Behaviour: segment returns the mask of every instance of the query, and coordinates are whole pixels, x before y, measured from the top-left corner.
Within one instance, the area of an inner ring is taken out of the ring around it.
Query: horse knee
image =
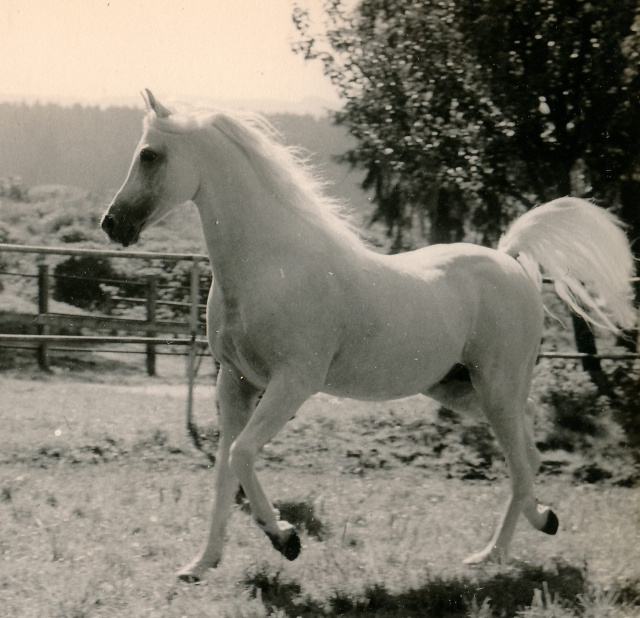
[[[231,446],[229,450],[228,465],[232,472],[237,476],[241,475],[244,471],[252,468],[257,454],[245,444],[236,440]]]

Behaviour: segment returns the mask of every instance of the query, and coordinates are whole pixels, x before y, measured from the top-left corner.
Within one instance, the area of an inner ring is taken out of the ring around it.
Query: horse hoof
[[[504,564],[507,560],[506,554],[492,546],[484,550],[470,556],[463,560],[464,565],[498,564]]]
[[[275,549],[279,551],[287,560],[292,561],[296,559],[299,555],[301,550],[301,544],[300,539],[296,531],[292,529],[287,539],[283,541],[276,535],[266,532],[267,535],[271,541]]]
[[[544,526],[541,530],[544,533],[550,535],[555,535],[559,527],[559,522],[558,518],[554,512],[550,509],[549,509],[546,522]]]
[[[200,582],[204,579],[205,575],[208,570],[217,566],[219,561],[210,562],[197,559],[184,567],[176,573],[177,578],[182,582],[189,584],[195,584]]]
[[[189,584],[195,584],[201,582],[201,577],[195,573],[185,572],[179,572],[177,575],[178,579],[183,582]]]

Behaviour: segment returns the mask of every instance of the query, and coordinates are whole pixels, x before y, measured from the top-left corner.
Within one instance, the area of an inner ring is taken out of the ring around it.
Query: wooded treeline
[[[143,110],[124,107],[99,108],[81,106],[65,107],[54,104],[28,104],[0,103],[0,178],[19,177],[27,187],[52,184],[76,186],[98,193],[114,193],[123,182],[135,147],[141,135]],[[368,204],[364,195],[357,185],[361,175],[351,173],[347,165],[337,163],[334,158],[355,145],[345,128],[335,126],[330,118],[285,113],[269,115],[269,120],[278,128],[286,142],[308,151],[311,163],[317,165],[320,173],[330,184],[329,190],[349,202],[356,211],[365,210]]]

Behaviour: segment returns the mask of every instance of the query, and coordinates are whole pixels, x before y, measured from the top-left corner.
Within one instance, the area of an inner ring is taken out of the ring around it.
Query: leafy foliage
[[[453,7],[445,3],[424,3],[363,1],[353,15],[348,14],[341,2],[333,2],[327,9],[329,24],[326,37],[330,51],[322,48],[310,33],[305,11],[298,9],[294,17],[303,37],[297,48],[308,57],[322,60],[325,70],[346,102],[343,110],[336,115],[337,122],[346,125],[359,143],[343,157],[353,165],[363,165],[368,171],[362,187],[374,190],[377,209],[373,221],[382,220],[396,239],[396,249],[402,248],[403,233],[411,226],[416,214],[421,222],[425,213],[430,214],[437,240],[458,240],[462,234],[461,221],[466,213],[448,209],[451,220],[438,235],[439,202],[445,194],[457,195],[459,191],[474,193],[482,190],[484,176],[495,171],[483,167],[479,158],[484,142],[491,139],[494,122],[484,123],[483,119],[497,118],[499,114],[470,64],[471,58],[460,44],[461,35],[455,23]]]
[[[582,0],[539,0],[525,4],[514,0],[502,0],[491,3],[472,3],[467,11],[457,11],[465,34],[464,40],[479,60],[479,70],[501,112],[514,126],[510,151],[525,161],[526,183],[540,199],[548,199],[574,191],[602,196],[628,171],[629,159],[638,154],[637,137],[639,110],[637,104],[640,82],[637,66],[639,38],[637,33],[638,3],[634,0],[624,0],[615,4],[601,0],[590,2]]]
[[[535,0],[525,3],[514,0],[486,2],[383,0],[361,0],[353,11],[344,0],[327,3],[324,33],[313,33],[309,10],[297,6],[293,16],[301,37],[294,48],[308,59],[318,59],[346,103],[336,117],[359,141],[343,158],[368,170],[363,186],[374,189],[377,209],[373,219],[385,222],[398,250],[403,248],[403,237],[414,222],[428,219],[431,242],[458,240],[470,233],[489,245],[519,208],[572,192],[610,198],[616,194],[622,179],[630,177],[638,152],[640,121],[637,103],[640,85],[637,67],[639,42],[636,1]]]

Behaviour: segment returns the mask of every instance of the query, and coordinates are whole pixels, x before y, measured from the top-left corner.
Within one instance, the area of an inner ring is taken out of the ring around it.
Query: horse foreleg
[[[280,376],[272,378],[255,412],[231,448],[230,463],[231,469],[238,479],[250,503],[255,521],[267,535],[276,549],[282,553],[288,560],[294,560],[300,552],[300,541],[292,525],[285,521],[280,521],[278,512],[274,508],[262,488],[254,470],[254,464],[257,456],[261,450],[282,428],[290,420],[301,405],[314,392],[310,389],[305,388],[297,381],[288,377]]]
[[[214,495],[209,530],[206,543],[195,559],[177,573],[181,580],[192,583],[201,580],[205,572],[210,568],[216,567],[221,559],[225,532],[238,482],[229,467],[229,455],[231,445],[245,426],[254,409],[259,392],[244,381],[240,377],[233,369],[223,366],[219,373],[217,391],[220,422],[220,441],[214,471]]]

